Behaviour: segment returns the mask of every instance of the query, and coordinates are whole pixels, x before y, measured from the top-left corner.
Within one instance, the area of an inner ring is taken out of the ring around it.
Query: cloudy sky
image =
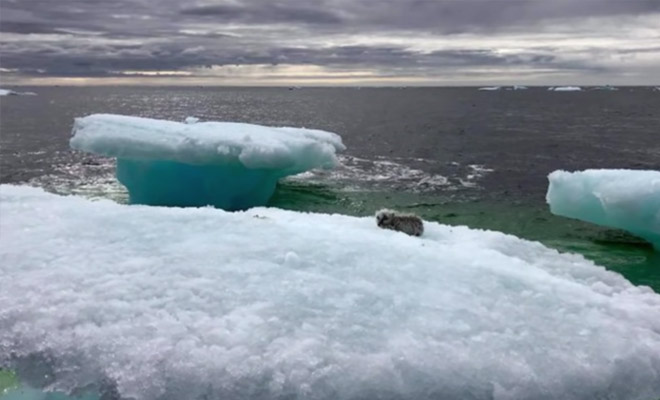
[[[224,85],[435,85],[540,84],[660,84],[660,0],[8,0],[2,0],[0,7],[0,81],[4,84],[157,84]]]

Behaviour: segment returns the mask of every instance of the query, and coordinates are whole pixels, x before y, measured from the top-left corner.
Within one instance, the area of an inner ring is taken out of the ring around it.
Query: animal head
[[[379,226],[386,226],[390,225],[395,217],[396,213],[395,211],[387,209],[382,209],[376,213],[376,218],[378,227]]]

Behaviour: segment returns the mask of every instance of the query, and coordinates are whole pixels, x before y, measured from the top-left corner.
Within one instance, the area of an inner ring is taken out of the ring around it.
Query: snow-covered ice
[[[608,170],[588,170],[575,172],[555,171],[549,175],[549,186],[546,198],[552,213],[605,226],[622,229],[647,240],[660,250],[660,171],[644,170]]]
[[[2,185],[0,193],[0,366],[33,373],[27,383],[52,389],[110,388],[123,398],[150,399],[499,399],[656,399],[660,395],[660,296],[576,255],[565,254],[506,234],[428,223],[421,239],[377,228],[374,219],[303,213],[261,208],[232,213],[212,208],[170,208],[120,205],[107,200],[92,201],[76,197],[59,197],[35,188]]]
[[[582,88],[577,86],[560,86],[558,87],[552,87],[548,88],[548,91],[564,92],[573,91],[582,91]]]
[[[278,128],[240,123],[218,122],[197,122],[188,118],[186,123],[106,114],[95,114],[75,120],[70,146],[75,149],[117,158],[117,178],[128,189],[132,203],[153,205],[190,206],[213,205],[224,209],[235,210],[264,205],[272,195],[278,179],[316,168],[333,168],[337,163],[336,152],[345,149],[338,134],[318,130],[282,127]]]

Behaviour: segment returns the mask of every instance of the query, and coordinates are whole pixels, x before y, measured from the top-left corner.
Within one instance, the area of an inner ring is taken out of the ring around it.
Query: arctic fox
[[[415,215],[411,214],[404,214],[388,209],[382,209],[376,213],[376,217],[377,225],[382,228],[402,232],[412,236],[422,236],[424,229],[422,219]]]

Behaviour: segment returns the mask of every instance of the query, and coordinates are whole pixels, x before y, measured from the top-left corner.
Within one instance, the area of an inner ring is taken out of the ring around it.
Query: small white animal
[[[376,213],[376,217],[377,225],[382,228],[402,232],[412,236],[421,236],[424,231],[423,222],[421,218],[412,214],[404,214],[393,210],[383,209]]]

